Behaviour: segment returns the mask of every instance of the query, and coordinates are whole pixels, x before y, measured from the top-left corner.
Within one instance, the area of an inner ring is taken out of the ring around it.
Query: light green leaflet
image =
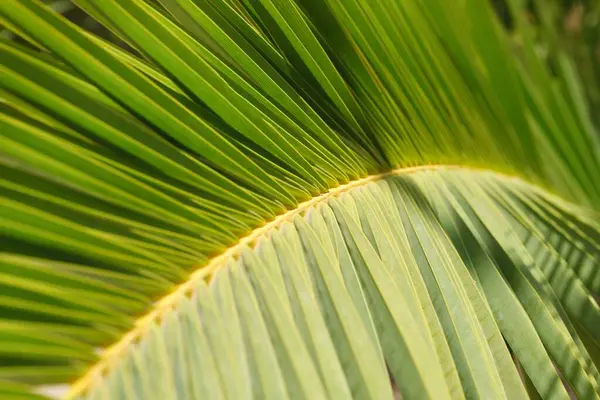
[[[525,271],[510,272],[510,267],[488,241],[489,232],[476,226],[500,223],[475,214],[453,192],[465,182],[478,191],[490,184],[506,193],[506,198],[488,198],[495,208],[517,200],[519,195],[539,196],[526,186],[480,172],[419,172],[408,177],[393,177],[352,190],[315,208],[258,240],[256,250],[245,249],[239,259],[229,261],[210,286],[200,283],[189,305],[188,299],[151,331],[164,330],[160,340],[155,334],[131,348],[109,377],[126,375],[133,385],[146,386],[137,393],[151,392],[154,382],[143,382],[140,376],[153,376],[152,366],[138,365],[134,373],[129,371],[132,358],[161,359],[161,380],[165,393],[220,393],[227,398],[393,398],[385,372],[386,364],[402,394],[410,398],[526,398],[525,389],[512,358],[519,361],[542,399],[568,399],[554,363],[580,398],[598,399],[598,384],[592,364],[577,345],[578,334],[560,327],[577,322],[588,336],[596,333],[585,326],[585,319],[600,316],[598,309],[562,317],[552,313],[552,303],[531,302],[549,295],[534,283],[528,287],[517,282],[530,279]],[[99,385],[85,398],[116,399],[125,388],[120,382]],[[212,378],[196,382],[185,377],[197,369],[210,371]],[[401,258],[417,292],[406,287],[407,275],[395,270]],[[534,307],[545,307],[550,318],[532,314]],[[502,221],[522,230],[523,226],[506,215]],[[385,221],[381,219],[384,204],[391,212]],[[571,353],[566,354],[560,349],[570,341]],[[198,333],[178,340],[191,329]],[[191,348],[199,358],[185,352]],[[540,217],[535,213],[529,213],[527,218]],[[579,222],[586,230],[592,226]],[[429,372],[417,374],[422,367]]]

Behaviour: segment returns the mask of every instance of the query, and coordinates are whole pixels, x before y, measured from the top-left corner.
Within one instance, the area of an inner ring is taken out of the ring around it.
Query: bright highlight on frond
[[[600,189],[600,140],[583,93],[597,93],[592,81],[584,91],[571,60],[562,51],[545,6],[528,6],[544,29],[534,33],[521,1],[506,0],[511,32],[499,23],[488,1],[328,0],[74,0],[77,9],[63,1],[3,0],[0,11],[0,43],[0,398],[36,398],[48,394],[47,385],[71,384],[70,396],[87,399],[304,398],[433,398],[568,398],[570,392],[583,399],[599,399]],[[73,13],[84,13],[108,30],[102,36],[73,23]]]

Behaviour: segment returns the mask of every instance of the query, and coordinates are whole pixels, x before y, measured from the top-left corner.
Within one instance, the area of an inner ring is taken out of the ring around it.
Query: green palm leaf
[[[443,399],[600,398],[600,142],[575,68],[560,46],[543,7],[536,7],[546,35],[535,35],[520,3],[510,0],[512,34],[499,23],[487,1],[469,0],[463,2],[242,0],[78,0],[73,3],[126,44],[127,49],[69,22],[67,3],[50,7],[37,0],[0,1],[0,21],[11,33],[0,38],[0,398],[35,399],[62,394],[75,399],[393,399]],[[538,49],[550,42],[547,56]]]

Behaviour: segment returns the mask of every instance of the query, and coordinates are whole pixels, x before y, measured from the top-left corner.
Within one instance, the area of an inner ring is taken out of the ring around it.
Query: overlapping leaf
[[[169,317],[153,327],[149,338],[131,347],[117,368],[84,398],[94,399],[122,398],[126,386],[118,377],[128,377],[134,399],[160,389],[167,399],[201,389],[195,397],[226,398],[394,398],[386,372],[387,368],[403,397],[410,398],[527,398],[522,374],[527,374],[540,398],[569,399],[560,375],[582,400],[598,398],[598,370],[590,355],[592,344],[582,344],[584,334],[597,343],[595,326],[586,325],[586,320],[600,317],[598,306],[590,306],[585,313],[562,312],[568,305],[553,287],[545,288],[550,275],[535,273],[545,265],[537,259],[527,266],[516,265],[511,256],[527,242],[518,238],[517,231],[526,228],[507,214],[518,210],[507,204],[523,196],[555,204],[529,187],[484,173],[449,171],[392,177],[357,188],[312,209],[258,240],[255,249],[245,248],[238,260],[230,259],[208,287],[203,281],[191,299],[185,299]],[[494,240],[495,225],[510,225],[511,244]],[[504,210],[497,217],[478,213],[478,205],[489,201],[488,210]],[[160,368],[135,363],[134,359],[160,360]],[[485,191],[489,187],[509,193],[504,198],[492,197]],[[475,194],[467,200],[456,190],[464,185]],[[201,385],[192,377],[210,374]],[[160,369],[160,383],[151,379]],[[198,349],[184,360],[187,349]],[[587,229],[597,229],[588,223],[581,223]],[[524,366],[520,374],[515,363]],[[382,205],[387,212],[383,220]]]

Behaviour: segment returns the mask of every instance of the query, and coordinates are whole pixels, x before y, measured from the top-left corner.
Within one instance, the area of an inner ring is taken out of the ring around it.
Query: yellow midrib
[[[244,248],[255,243],[257,239],[287,221],[291,221],[295,216],[303,213],[311,207],[332,197],[338,196],[349,190],[386,177],[394,175],[407,174],[426,170],[430,171],[437,170],[462,169],[483,172],[493,172],[493,171],[458,165],[423,165],[407,168],[399,168],[383,173],[371,175],[348,183],[332,189],[327,192],[301,203],[297,207],[282,214],[266,224],[255,229],[221,254],[212,258],[208,263],[198,267],[190,276],[188,280],[179,285],[176,289],[156,302],[149,312],[136,320],[133,328],[124,335],[119,341],[102,351],[99,361],[92,365],[85,374],[72,384],[66,399],[72,399],[86,392],[93,382],[113,367],[120,359],[130,345],[141,339],[154,323],[160,321],[165,314],[176,307],[181,299],[192,294],[194,289],[201,280],[209,280],[219,268],[226,264],[228,260],[239,255]],[[516,177],[503,175],[514,180]],[[498,175],[504,174],[494,172]]]

